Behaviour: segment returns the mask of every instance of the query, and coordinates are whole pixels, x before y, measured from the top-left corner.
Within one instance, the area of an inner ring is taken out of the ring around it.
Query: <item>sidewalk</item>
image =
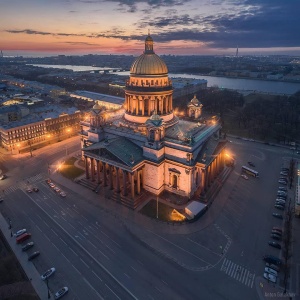
[[[0,227],[3,234],[10,246],[12,250],[15,254],[20,264],[30,280],[32,285],[40,299],[48,299],[47,294],[48,296],[48,292],[47,287],[44,281],[42,281],[40,275],[36,269],[33,263],[27,260],[28,256],[26,252],[22,252],[21,247],[21,246],[16,244],[15,237],[11,237],[11,232],[8,228],[9,226],[7,220],[6,221],[0,212]],[[52,294],[49,299],[53,299]]]
[[[290,292],[286,291],[288,292],[284,294],[284,290],[280,287],[279,286],[274,284],[275,283],[267,282],[263,277],[259,276],[258,275],[255,279],[255,284],[258,295],[260,300],[274,299],[279,300],[292,300],[297,299],[295,293]]]

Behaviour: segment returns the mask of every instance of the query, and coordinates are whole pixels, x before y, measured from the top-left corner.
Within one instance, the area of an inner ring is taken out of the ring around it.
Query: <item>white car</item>
[[[51,275],[57,270],[53,267],[48,270],[42,275],[41,274],[41,279],[44,280],[45,280],[51,276]]]
[[[61,197],[66,197],[66,193],[63,191],[61,191],[60,194]]]
[[[59,299],[65,295],[68,291],[68,287],[64,287],[62,288],[54,294],[54,299]]]
[[[277,277],[278,274],[277,271],[273,270],[272,268],[266,267],[265,268],[265,272],[275,276]]]
[[[16,237],[17,237],[27,232],[27,230],[25,229],[20,229],[22,230],[18,230],[14,235]]]
[[[246,180],[248,180],[248,177],[244,174],[242,174],[241,177],[242,177]]]
[[[269,281],[274,282],[272,283],[276,283],[277,279],[277,277],[273,275],[268,273],[264,273],[263,277]]]

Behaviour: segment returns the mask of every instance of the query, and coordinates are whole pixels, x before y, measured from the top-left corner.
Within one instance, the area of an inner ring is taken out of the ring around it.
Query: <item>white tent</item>
[[[185,208],[185,213],[192,219],[194,218],[202,212],[204,212],[207,206],[207,205],[196,201],[192,201],[192,202],[188,204]]]

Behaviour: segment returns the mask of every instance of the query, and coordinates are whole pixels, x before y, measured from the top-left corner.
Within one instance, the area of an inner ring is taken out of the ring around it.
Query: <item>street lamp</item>
[[[50,293],[48,282],[48,278],[46,278],[47,292],[48,293],[47,296],[49,300],[51,296]]]
[[[156,217],[158,220],[158,196],[156,197],[157,199],[157,208]]]

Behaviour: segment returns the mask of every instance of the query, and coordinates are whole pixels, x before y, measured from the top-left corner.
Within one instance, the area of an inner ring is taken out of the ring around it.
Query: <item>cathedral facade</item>
[[[225,157],[225,141],[220,139],[220,124],[216,121],[203,123],[180,120],[173,114],[173,93],[172,82],[168,75],[168,68],[162,59],[153,50],[153,40],[149,34],[145,40],[145,50],[134,62],[130,70],[130,77],[126,82],[124,108],[114,111],[107,111],[96,102],[91,112],[89,121],[81,122],[81,133],[82,153],[85,163],[86,178],[96,183],[99,189],[108,187],[118,194],[123,204],[134,209],[139,203],[144,190],[156,195],[166,191],[191,199],[196,194],[204,193],[224,167]],[[193,114],[189,113],[197,118],[201,115],[202,104],[194,97],[188,105],[189,110],[193,110]]]

